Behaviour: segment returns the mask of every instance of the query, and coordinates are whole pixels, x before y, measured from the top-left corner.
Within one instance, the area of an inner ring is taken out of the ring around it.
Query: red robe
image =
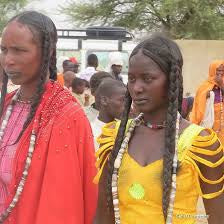
[[[93,138],[90,126],[84,113],[80,106],[67,90],[63,89],[58,83],[49,82],[46,86],[46,89],[33,120],[22,136],[19,143],[15,157],[13,167],[13,180],[10,187],[10,196],[6,204],[10,203],[20,180],[24,166],[30,140],[31,131],[34,127],[38,134],[34,152],[27,180],[21,197],[17,205],[4,223],[17,224],[92,224],[95,213],[97,196],[97,188],[92,181],[96,173],[94,153]],[[6,99],[6,105],[9,104],[13,94],[9,94]]]

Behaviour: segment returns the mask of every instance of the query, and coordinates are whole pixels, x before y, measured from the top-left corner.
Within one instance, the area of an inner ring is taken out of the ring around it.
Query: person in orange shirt
[[[49,17],[34,11],[26,11],[12,18],[6,26],[2,34],[0,59],[3,69],[3,83],[0,109],[0,223],[9,224],[74,224],[92,224],[95,213],[97,197],[97,187],[91,182],[96,173],[93,138],[90,125],[80,106],[68,90],[64,88],[57,82],[56,55],[57,31],[55,25]],[[8,79],[21,88],[7,95],[7,85]]]
[[[182,55],[179,48],[175,42],[161,35],[155,35],[146,39],[137,45],[130,55],[128,77],[128,90],[126,96],[126,103],[121,122],[111,122],[104,127],[101,135],[98,139],[100,147],[97,152],[99,172],[93,181],[99,184],[99,196],[95,224],[112,224],[116,223],[131,224],[139,223],[144,224],[195,224],[199,218],[203,222],[208,218],[208,224],[219,224],[224,223],[224,216],[223,212],[224,204],[224,162],[223,147],[214,131],[191,123],[181,117],[183,86],[182,68],[183,64]],[[196,208],[199,196],[203,197],[206,211],[206,215],[197,214]],[[128,119],[132,101],[140,113],[137,117],[131,120]]]
[[[224,90],[224,60],[216,60],[211,63],[209,68],[209,72],[208,79],[201,84],[197,90],[194,102],[192,111],[190,117],[191,122],[213,129],[217,134],[222,143],[224,144],[224,104],[223,100]],[[209,100],[210,104],[207,104]]]
[[[75,65],[72,61],[68,60],[64,60],[62,65],[63,69],[63,72],[62,73],[58,73],[57,75],[57,79],[59,83],[63,86],[65,85],[64,74],[69,71],[74,72],[75,68]]]

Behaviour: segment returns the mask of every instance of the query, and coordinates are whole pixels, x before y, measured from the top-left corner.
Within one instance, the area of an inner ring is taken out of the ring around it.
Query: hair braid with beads
[[[5,97],[7,93],[7,90],[8,78],[7,74],[3,71],[3,83],[1,91],[1,95],[0,108],[0,119],[3,113],[4,105],[5,101]]]
[[[114,162],[116,157],[117,157],[119,149],[120,149],[124,136],[127,123],[131,106],[132,102],[132,99],[130,95],[128,90],[127,90],[125,98],[125,108],[123,112],[119,130],[118,131],[118,132],[115,143],[114,148],[111,153],[110,158],[107,164],[108,168],[107,181],[107,188],[106,186],[107,192],[107,204],[108,209],[113,209],[111,205],[113,204],[112,199],[111,192],[112,176],[114,168]]]
[[[168,82],[168,98],[169,102],[167,111],[166,120],[167,123],[165,131],[165,151],[163,161],[163,195],[162,204],[164,217],[165,220],[167,216],[167,212],[169,204],[169,199],[171,187],[172,179],[172,164],[175,151],[175,143],[176,127],[177,111],[181,111],[183,88],[182,68],[183,62],[182,55],[176,43],[169,39],[160,35],[156,35],[143,41],[135,47],[130,56],[130,58],[135,55],[141,50],[145,56],[149,57],[157,63],[167,76]],[[107,202],[110,208],[113,209],[111,186],[112,176],[113,171],[114,167],[114,163],[123,140],[126,127],[131,104],[132,101],[129,92],[127,92],[126,99],[126,106],[122,118],[115,144],[108,162],[107,185]]]
[[[33,94],[32,99],[31,108],[26,121],[25,122],[22,130],[18,138],[15,143],[17,143],[25,130],[28,126],[32,120],[36,112],[38,106],[41,100],[42,95],[44,91],[44,85],[46,81],[49,71],[50,73],[50,79],[56,80],[56,70],[57,72],[56,63],[56,54],[57,32],[56,27],[50,18],[46,16],[41,13],[34,11],[26,11],[12,18],[8,23],[8,24],[14,21],[16,21],[28,27],[32,33],[34,39],[36,43],[40,45],[42,56],[41,66],[39,72],[39,80],[36,88],[36,92]],[[3,81],[3,88],[2,93],[7,92],[7,85],[5,79]],[[1,109],[4,105],[5,94],[3,94],[1,98]],[[2,110],[0,115],[2,116]]]

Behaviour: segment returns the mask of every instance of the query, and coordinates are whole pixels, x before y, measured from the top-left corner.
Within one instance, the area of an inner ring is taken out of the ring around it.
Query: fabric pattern
[[[13,168],[12,179],[9,188],[9,195],[6,203],[9,204],[13,197],[17,186],[22,174],[29,144],[30,135],[33,128],[37,133],[37,140],[29,172],[22,195],[16,207],[8,218],[3,224],[52,224],[63,224],[77,223],[84,224],[92,224],[95,213],[97,196],[97,187],[91,182],[96,172],[94,165],[95,160],[94,155],[94,151],[93,138],[90,125],[81,107],[76,101],[69,91],[60,86],[57,82],[49,81],[46,86],[44,93],[33,120],[27,128],[19,141],[13,163]],[[14,94],[14,93],[7,95],[5,110]]]
[[[202,174],[197,163],[201,163],[208,167],[208,169],[213,169],[224,162],[224,157],[213,163],[200,157],[200,155],[214,156],[223,150],[221,143],[216,150],[212,151],[204,149],[214,144],[218,139],[215,133],[211,129],[206,129],[209,134],[208,136],[199,136],[199,132],[206,130],[202,127],[193,124],[186,128],[179,138],[178,145],[178,159],[180,162],[180,169],[177,176],[177,191],[174,206],[173,224],[195,224],[197,220],[197,216],[196,211],[197,207],[197,203],[199,196],[208,199],[216,197],[223,192],[223,188],[218,191],[207,194],[203,193],[200,186],[200,180],[212,185],[223,182],[224,176],[217,180],[209,180]],[[162,178],[163,160],[161,159],[153,162],[144,167],[138,164],[129,154],[127,149],[126,153],[124,154],[119,172],[119,179],[118,190],[120,204],[121,222],[125,224],[135,224],[139,223],[144,224],[148,224],[149,218],[151,222],[157,224],[164,224],[164,219],[162,209]],[[111,150],[112,150],[117,133],[119,125],[115,123],[104,126],[102,134],[98,139],[98,142],[102,145],[97,153],[98,159],[97,165],[100,169],[95,179],[96,183],[99,180],[102,170]]]
[[[9,195],[9,187],[12,179],[13,167],[13,161],[15,156],[16,150],[18,143],[15,144],[20,132],[22,131],[23,125],[26,119],[30,109],[30,104],[26,104],[17,102],[14,106],[12,112],[11,116],[9,120],[2,140],[0,143],[0,215],[6,208],[6,200]]]

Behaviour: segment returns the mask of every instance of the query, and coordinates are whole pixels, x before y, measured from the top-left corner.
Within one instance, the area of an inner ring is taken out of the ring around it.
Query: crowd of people
[[[138,43],[129,57],[128,84],[124,85],[121,73],[123,64],[118,52],[115,52],[111,60],[109,72],[98,70],[99,60],[95,54],[88,55],[86,69],[79,72],[79,63],[74,56],[63,61],[63,71],[59,73],[56,66],[57,57],[56,53],[57,31],[53,21],[44,14],[34,11],[25,11],[9,20],[2,34],[0,60],[1,67],[0,76],[1,97],[0,106],[0,223],[9,224],[114,224],[142,224],[193,224],[207,222],[211,224],[224,224],[224,218],[224,156],[223,152],[224,134],[224,113],[223,109],[224,83],[224,60],[214,61],[210,66],[208,79],[199,88],[195,96],[183,98],[183,82],[182,69],[184,61],[180,49],[176,43],[162,34],[155,34]],[[197,214],[197,205],[199,198],[203,198],[205,214]],[[9,81],[19,87],[13,91],[9,91]]]

